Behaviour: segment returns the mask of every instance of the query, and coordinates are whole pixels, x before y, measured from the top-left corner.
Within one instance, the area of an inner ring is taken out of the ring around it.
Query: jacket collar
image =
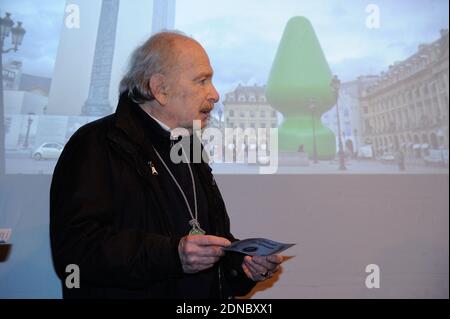
[[[146,113],[135,103],[128,98],[127,94],[122,94],[119,101],[115,114],[114,129],[109,132],[108,137],[114,142],[118,144],[126,152],[134,154],[133,159],[139,157],[137,153],[141,153],[148,160],[156,157],[151,146],[154,143],[161,143],[170,147],[170,133],[166,131],[153,119]],[[210,222],[215,220],[217,209],[226,209],[220,205],[221,197],[212,175],[210,166],[203,161],[202,164],[193,166],[198,168],[199,176],[203,185],[205,185],[205,193],[210,207],[209,214]],[[168,207],[164,204],[165,197],[160,188],[157,179],[151,177],[148,167],[139,164],[139,162],[134,162],[136,170],[152,185],[157,197],[160,199],[165,222],[169,233],[173,226],[167,218]],[[210,226],[212,234],[223,235],[224,229],[217,229],[215,223],[211,222]],[[203,144],[201,147],[203,153]]]
[[[116,130],[109,135],[113,140],[128,148],[128,151],[137,150],[145,154],[152,154],[151,145],[159,149],[169,150],[173,144],[181,140],[181,135],[175,138],[171,138],[171,133],[161,127],[161,125],[150,116],[137,104],[130,99],[127,93],[123,93],[120,97],[118,105],[115,114],[115,121],[114,125]],[[189,140],[192,148],[193,138],[198,138],[195,136]],[[201,151],[204,152],[204,148],[201,143]],[[124,134],[118,134],[117,130],[120,132]],[[122,137],[125,133],[126,139]],[[191,151],[191,156],[193,155]]]
[[[115,114],[115,127],[124,133],[133,144],[138,145],[144,145],[149,141],[157,147],[169,147],[171,143],[169,131],[165,130],[137,104],[130,99],[126,93],[123,93],[120,97],[118,105]]]

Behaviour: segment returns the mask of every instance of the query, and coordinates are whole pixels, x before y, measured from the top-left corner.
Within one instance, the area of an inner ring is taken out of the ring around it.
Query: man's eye
[[[200,84],[205,85],[207,83],[207,79],[202,79],[198,82],[200,82]]]

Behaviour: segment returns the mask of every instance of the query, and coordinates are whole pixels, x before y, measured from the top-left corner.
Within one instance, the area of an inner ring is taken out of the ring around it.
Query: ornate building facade
[[[277,115],[277,111],[268,104],[265,95],[265,86],[245,86],[239,85],[234,91],[227,94],[224,103],[224,115],[225,127],[230,128],[236,128],[240,127],[244,130],[247,128],[273,128],[278,127]]]
[[[265,94],[265,86],[243,86],[239,84],[235,90],[225,95],[225,99],[223,103],[224,107],[224,122],[225,128],[232,129],[241,129],[245,131],[248,129],[253,129],[257,136],[257,140],[251,139],[243,145],[237,146],[238,142],[233,141],[233,136],[225,135],[225,146],[228,151],[236,147],[236,154],[247,150],[256,148],[259,143],[263,150],[269,149],[269,136],[270,128],[278,128],[278,113],[273,107],[268,104]],[[258,128],[266,129],[266,136],[258,136]]]
[[[448,30],[441,30],[441,35],[439,39],[429,44],[420,45],[417,52],[402,62],[397,62],[390,66],[388,72],[382,72],[375,84],[363,92],[361,99],[362,133],[365,141],[372,144],[377,155],[401,151],[410,159],[421,159],[432,149],[449,149],[449,39]]]
[[[364,146],[365,143],[361,134],[361,113],[360,100],[361,94],[365,89],[373,84],[378,78],[377,76],[360,76],[355,80],[347,82],[343,82],[341,85],[338,98],[340,124],[344,150],[348,156],[352,156],[356,155],[360,146]],[[322,115],[321,121],[324,125],[333,131],[336,137],[336,149],[338,149],[338,127],[337,122],[336,105],[330,110]]]

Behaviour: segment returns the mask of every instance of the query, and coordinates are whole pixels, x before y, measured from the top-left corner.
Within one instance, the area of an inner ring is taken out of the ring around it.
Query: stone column
[[[112,113],[112,108],[109,101],[109,93],[111,74],[115,45],[117,21],[119,6],[119,0],[103,0],[100,17],[95,50],[88,98],[82,109],[82,115],[93,116],[103,116]]]

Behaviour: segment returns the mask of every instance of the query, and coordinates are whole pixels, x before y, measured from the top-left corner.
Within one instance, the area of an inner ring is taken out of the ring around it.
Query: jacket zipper
[[[218,270],[219,287],[219,299],[223,299],[224,298],[223,293],[222,281],[221,268],[220,264],[219,263]]]

